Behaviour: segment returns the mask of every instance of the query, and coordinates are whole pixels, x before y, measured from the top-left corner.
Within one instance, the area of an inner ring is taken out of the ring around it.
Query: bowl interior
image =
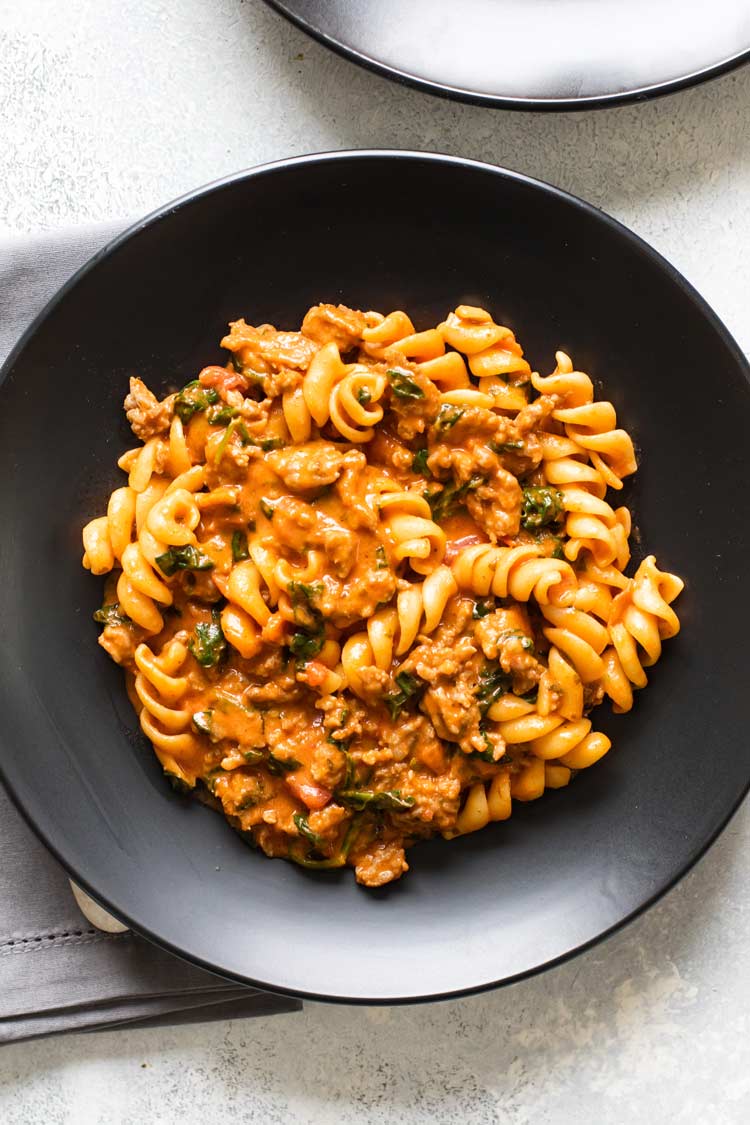
[[[26,814],[78,880],[142,932],[216,971],[274,988],[333,998],[388,1000],[445,995],[505,981],[567,955],[622,922],[674,881],[708,844],[743,795],[750,775],[745,723],[743,640],[749,625],[744,586],[749,538],[742,481],[750,404],[744,361],[721,325],[673,270],[622,227],[572,198],[512,174],[447,158],[375,153],[309,158],[261,169],[198,193],[148,220],[102,255],[53,303],[9,363],[0,394],[0,548],[1,758],[3,775]],[[594,378],[636,440],[642,467],[622,499],[633,507],[642,547],[687,581],[678,607],[684,631],[670,643],[630,715],[613,716],[600,707],[596,721],[614,739],[611,754],[572,785],[516,812],[512,820],[456,842],[422,844],[409,853],[412,870],[402,882],[374,893],[357,887],[351,874],[312,873],[253,854],[214,812],[172,794],[127,702],[121,672],[97,645],[91,614],[101,600],[101,584],[80,568],[80,530],[121,480],[115,458],[132,443],[120,409],[130,373],[138,373],[157,393],[182,384],[219,356],[218,342],[230,317],[296,327],[308,306],[321,300],[410,313],[418,327],[432,326],[459,302],[484,305],[516,331],[534,367],[549,371],[561,346]]]

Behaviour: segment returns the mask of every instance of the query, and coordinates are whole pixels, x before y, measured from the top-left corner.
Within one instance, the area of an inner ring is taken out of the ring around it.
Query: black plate
[[[332,49],[388,77],[446,97],[497,107],[537,110],[583,109],[644,99],[677,90],[728,71],[750,59],[750,6],[743,0],[643,0],[461,0],[295,0],[267,0],[277,10]]]
[[[496,168],[446,157],[392,152],[328,154],[266,166],[201,190],[143,221],[94,259],[51,303],[9,359],[0,393],[1,731],[2,773],[28,819],[80,883],[140,931],[203,966],[269,988],[335,999],[386,1001],[441,996],[479,989],[535,971],[595,941],[661,895],[710,844],[749,785],[745,643],[748,634],[746,452],[750,405],[746,363],[724,327],[678,273],[633,234],[589,206],[548,186]],[[218,814],[173,794],[137,728],[119,670],[98,647],[91,613],[99,603],[102,584],[80,568],[80,529],[121,479],[114,458],[132,442],[120,411],[128,375],[136,370],[156,391],[184,381],[219,354],[216,343],[231,316],[296,326],[310,303],[343,300],[362,308],[407,308],[419,326],[433,325],[459,301],[485,305],[517,331],[535,365],[547,371],[560,345],[601,382],[642,452],[642,468],[629,492],[645,547],[688,581],[678,607],[684,624],[628,716],[600,715],[615,748],[571,786],[519,810],[511,821],[449,844],[436,841],[411,850],[412,872],[381,892],[364,891],[346,874],[311,873],[249,851]]]

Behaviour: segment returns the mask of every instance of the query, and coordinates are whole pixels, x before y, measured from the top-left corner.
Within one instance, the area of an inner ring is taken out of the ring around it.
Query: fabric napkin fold
[[[65,872],[32,833],[0,785],[0,1044],[58,1033],[102,1030],[123,1026],[151,1026],[275,1014],[301,1009],[299,1001],[235,985],[187,963],[130,932],[111,934],[93,928],[77,907]],[[0,365],[40,309],[67,278],[123,228],[119,223],[0,241]]]

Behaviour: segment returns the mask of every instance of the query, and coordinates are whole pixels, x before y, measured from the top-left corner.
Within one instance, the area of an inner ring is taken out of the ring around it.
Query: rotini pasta
[[[514,807],[566,786],[610,750],[610,738],[594,728],[591,713],[604,697],[624,712],[680,624],[672,604],[684,585],[649,556],[629,573],[631,512],[608,498],[636,468],[633,444],[610,403],[595,400],[593,382],[560,351],[551,375],[533,373],[513,332],[483,309],[461,304],[435,327],[418,328],[401,309],[385,314],[322,304],[309,309],[299,333],[235,321],[222,342],[232,362],[205,367],[194,381],[160,401],[136,378],[124,403],[140,445],[119,457],[128,482],[112,491],[106,511],[83,528],[83,566],[106,579],[100,644],[125,669],[142,729],[173,784],[187,791],[201,785],[245,840],[267,853],[313,868],[354,867],[359,882],[376,887],[406,872],[405,847],[434,834],[451,839],[509,818]]]

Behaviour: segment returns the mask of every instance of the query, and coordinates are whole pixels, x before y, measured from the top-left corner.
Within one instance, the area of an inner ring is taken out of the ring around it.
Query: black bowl
[[[718,319],[674,269],[626,229],[586,204],[538,182],[484,165],[429,154],[363,152],[307,157],[260,168],[201,190],[144,220],[91,261],[45,310],[5,365],[0,396],[1,737],[3,777],[27,818],[76,879],[138,931],[191,960],[233,978],[286,992],[332,999],[391,1001],[455,995],[514,979],[567,957],[620,925],[662,894],[706,849],[743,797],[750,777],[745,706],[748,542],[745,448],[750,422],[746,361]],[[511,821],[463,839],[416,846],[407,878],[377,893],[357,887],[350,873],[311,873],[252,853],[217,813],[172,794],[127,702],[121,672],[98,647],[91,614],[101,599],[101,584],[80,568],[80,529],[120,479],[114,460],[130,441],[120,410],[128,376],[135,370],[159,393],[220,356],[217,341],[230,317],[296,326],[307,307],[320,300],[409,311],[419,326],[432,325],[459,302],[486,305],[518,334],[535,366],[548,371],[560,346],[598,380],[640,449],[642,468],[624,498],[634,509],[643,547],[687,580],[678,608],[683,624],[629,715],[601,718],[615,748],[571,786],[517,811]]]

